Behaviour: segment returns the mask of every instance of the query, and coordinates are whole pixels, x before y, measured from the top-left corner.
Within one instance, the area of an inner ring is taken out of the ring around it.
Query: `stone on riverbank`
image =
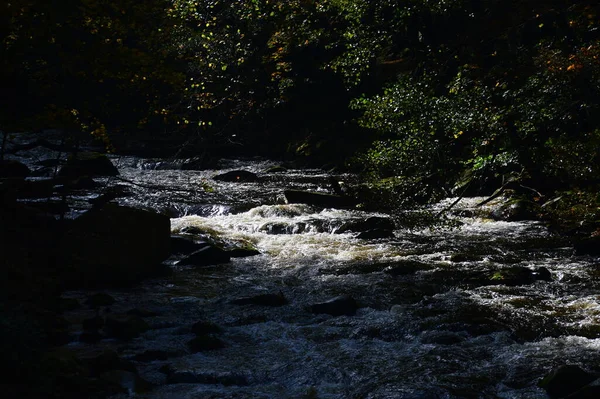
[[[90,211],[73,221],[64,236],[61,253],[64,254],[67,269],[64,276],[69,286],[98,286],[132,284],[146,277],[153,276],[164,270],[160,263],[170,255],[170,221],[168,217],[148,211],[110,204],[106,204],[103,208]]]
[[[311,307],[311,312],[318,314],[328,314],[334,316],[340,316],[344,315],[349,316],[355,315],[358,306],[355,300],[349,296],[345,295],[337,297],[325,302],[314,304]]]

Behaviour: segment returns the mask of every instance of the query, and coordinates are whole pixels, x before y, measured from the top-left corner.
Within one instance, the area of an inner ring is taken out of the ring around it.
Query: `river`
[[[167,261],[173,271],[172,276],[149,280],[133,289],[106,291],[117,300],[110,312],[120,313],[132,308],[148,309],[157,315],[146,318],[152,329],[131,341],[103,340],[94,344],[75,342],[69,346],[82,353],[111,348],[134,362],[141,377],[158,385],[139,397],[154,399],[254,398],[403,399],[458,398],[547,398],[537,382],[552,369],[563,364],[577,364],[588,370],[600,371],[600,323],[599,288],[600,264],[597,258],[574,255],[569,242],[550,233],[540,222],[496,222],[481,216],[476,197],[464,199],[454,208],[462,225],[459,229],[411,230],[399,223],[391,239],[357,239],[355,233],[336,231],[345,221],[383,215],[354,210],[335,210],[285,203],[283,189],[297,189],[328,192],[331,173],[316,169],[291,169],[270,173],[266,171],[277,163],[258,159],[220,161],[218,170],[193,171],[157,168],[157,161],[128,157],[113,158],[122,175],[117,183],[127,186],[132,195],[118,200],[125,205],[154,209],[171,216],[172,233],[207,232],[225,242],[248,242],[257,248],[261,255],[233,259],[229,264],[201,267],[179,266],[175,256]],[[190,326],[200,320],[218,325],[224,348],[191,354],[186,343],[194,336]],[[355,299],[359,308],[354,316],[311,313],[311,305],[345,294]],[[547,268],[552,280],[537,280],[522,284],[504,284],[493,279],[498,272],[517,267],[533,270]],[[259,174],[258,183],[228,183],[211,180],[215,174],[241,168]],[[288,303],[279,307],[235,304],[233,300],[263,294],[282,294]],[[142,361],[138,355],[154,349],[171,354],[167,359]],[[68,292],[65,296],[83,300],[89,292]],[[336,179],[353,183],[353,175],[335,174]],[[85,310],[75,310],[68,317],[86,317]],[[449,199],[435,206],[442,208],[454,200]]]

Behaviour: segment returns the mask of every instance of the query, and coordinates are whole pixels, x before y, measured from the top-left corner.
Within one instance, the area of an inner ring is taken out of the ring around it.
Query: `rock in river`
[[[61,252],[65,256],[64,261],[66,263],[65,278],[70,284],[80,286],[121,285],[138,281],[143,278],[155,275],[164,269],[160,263],[170,255],[170,221],[168,217],[152,212],[110,204],[106,204],[102,209],[90,211],[73,221],[64,236]]]
[[[285,190],[284,193],[287,203],[303,203],[320,207],[335,208],[348,208],[352,207],[356,204],[354,199],[350,197],[317,192],[313,192],[298,190]]]
[[[227,263],[230,262],[230,254],[226,251],[216,246],[208,245],[192,253],[185,258],[178,262],[178,265],[204,266]]]
[[[119,175],[119,171],[105,155],[88,151],[87,153],[80,153],[75,157],[69,158],[67,162],[60,170],[58,174],[59,177],[68,177],[75,178],[83,176],[115,176]]]
[[[258,180],[258,176],[254,173],[249,171],[241,170],[235,170],[229,172],[217,175],[213,177],[214,180],[228,182],[254,182]]]
[[[233,304],[240,305],[248,305],[250,304],[264,306],[277,307],[282,306],[288,303],[288,302],[284,295],[281,292],[277,294],[262,294],[254,296],[248,297],[239,298],[232,301]]]
[[[312,313],[321,314],[327,314],[335,316],[339,316],[344,315],[351,316],[355,314],[358,306],[355,300],[349,296],[345,295],[337,297],[325,302],[315,304],[311,306]]]

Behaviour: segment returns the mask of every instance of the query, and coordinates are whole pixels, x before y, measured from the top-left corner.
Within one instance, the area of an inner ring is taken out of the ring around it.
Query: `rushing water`
[[[574,256],[571,246],[537,222],[498,222],[479,217],[462,217],[463,226],[457,230],[411,231],[398,226],[393,239],[361,240],[353,233],[337,233],[343,222],[374,216],[363,211],[324,209],[298,204],[285,204],[282,190],[291,188],[328,192],[330,174],[318,169],[264,173],[274,163],[262,160],[224,161],[220,170],[192,171],[154,169],[155,162],[133,158],[114,158],[121,171],[120,184],[127,186],[132,195],[119,200],[126,205],[155,209],[171,216],[173,233],[205,231],[222,241],[252,243],[262,254],[252,257],[232,259],[232,263],[205,267],[178,266],[176,257],[169,260],[174,275],[145,282],[133,290],[108,292],[118,300],[110,311],[118,313],[133,308],[149,309],[158,315],[146,318],[152,329],[130,342],[104,340],[97,344],[72,343],[71,347],[83,352],[112,347],[129,360],[150,349],[170,352],[168,360],[134,361],[142,377],[158,386],[140,397],[151,399],[248,398],[407,398],[546,398],[546,393],[535,384],[550,370],[561,364],[577,364],[588,370],[600,371],[600,323],[599,286],[600,264],[597,258]],[[225,344],[225,348],[191,354],[186,344],[193,336],[190,325],[202,319],[222,327],[218,336]],[[553,280],[516,285],[499,284],[490,278],[498,271],[517,266],[549,269]],[[310,305],[341,295],[351,295],[360,306],[355,316],[334,316],[311,313]],[[232,300],[265,293],[283,293],[289,304],[279,307],[233,304]],[[227,183],[212,181],[212,175],[234,169],[250,170],[259,174],[259,183]],[[172,375],[189,376],[191,383],[167,379],[165,365]],[[476,199],[464,199],[457,209],[475,209]],[[72,319],[90,317],[83,309],[70,313]],[[84,298],[87,293],[71,291],[69,297]],[[336,179],[352,181],[353,175],[335,175]]]

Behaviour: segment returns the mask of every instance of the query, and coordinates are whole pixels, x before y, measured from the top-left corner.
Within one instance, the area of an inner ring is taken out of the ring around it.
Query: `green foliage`
[[[108,130],[117,128],[128,129],[154,122],[162,123],[163,116],[155,112],[177,101],[177,89],[183,76],[170,59],[162,44],[171,26],[164,12],[168,0],[155,0],[143,3],[132,1],[67,1],[59,3],[30,0],[19,0],[5,3],[2,10],[4,35],[0,47],[2,79],[2,110],[0,122],[5,129],[59,127],[68,130],[90,133],[106,140]]]

